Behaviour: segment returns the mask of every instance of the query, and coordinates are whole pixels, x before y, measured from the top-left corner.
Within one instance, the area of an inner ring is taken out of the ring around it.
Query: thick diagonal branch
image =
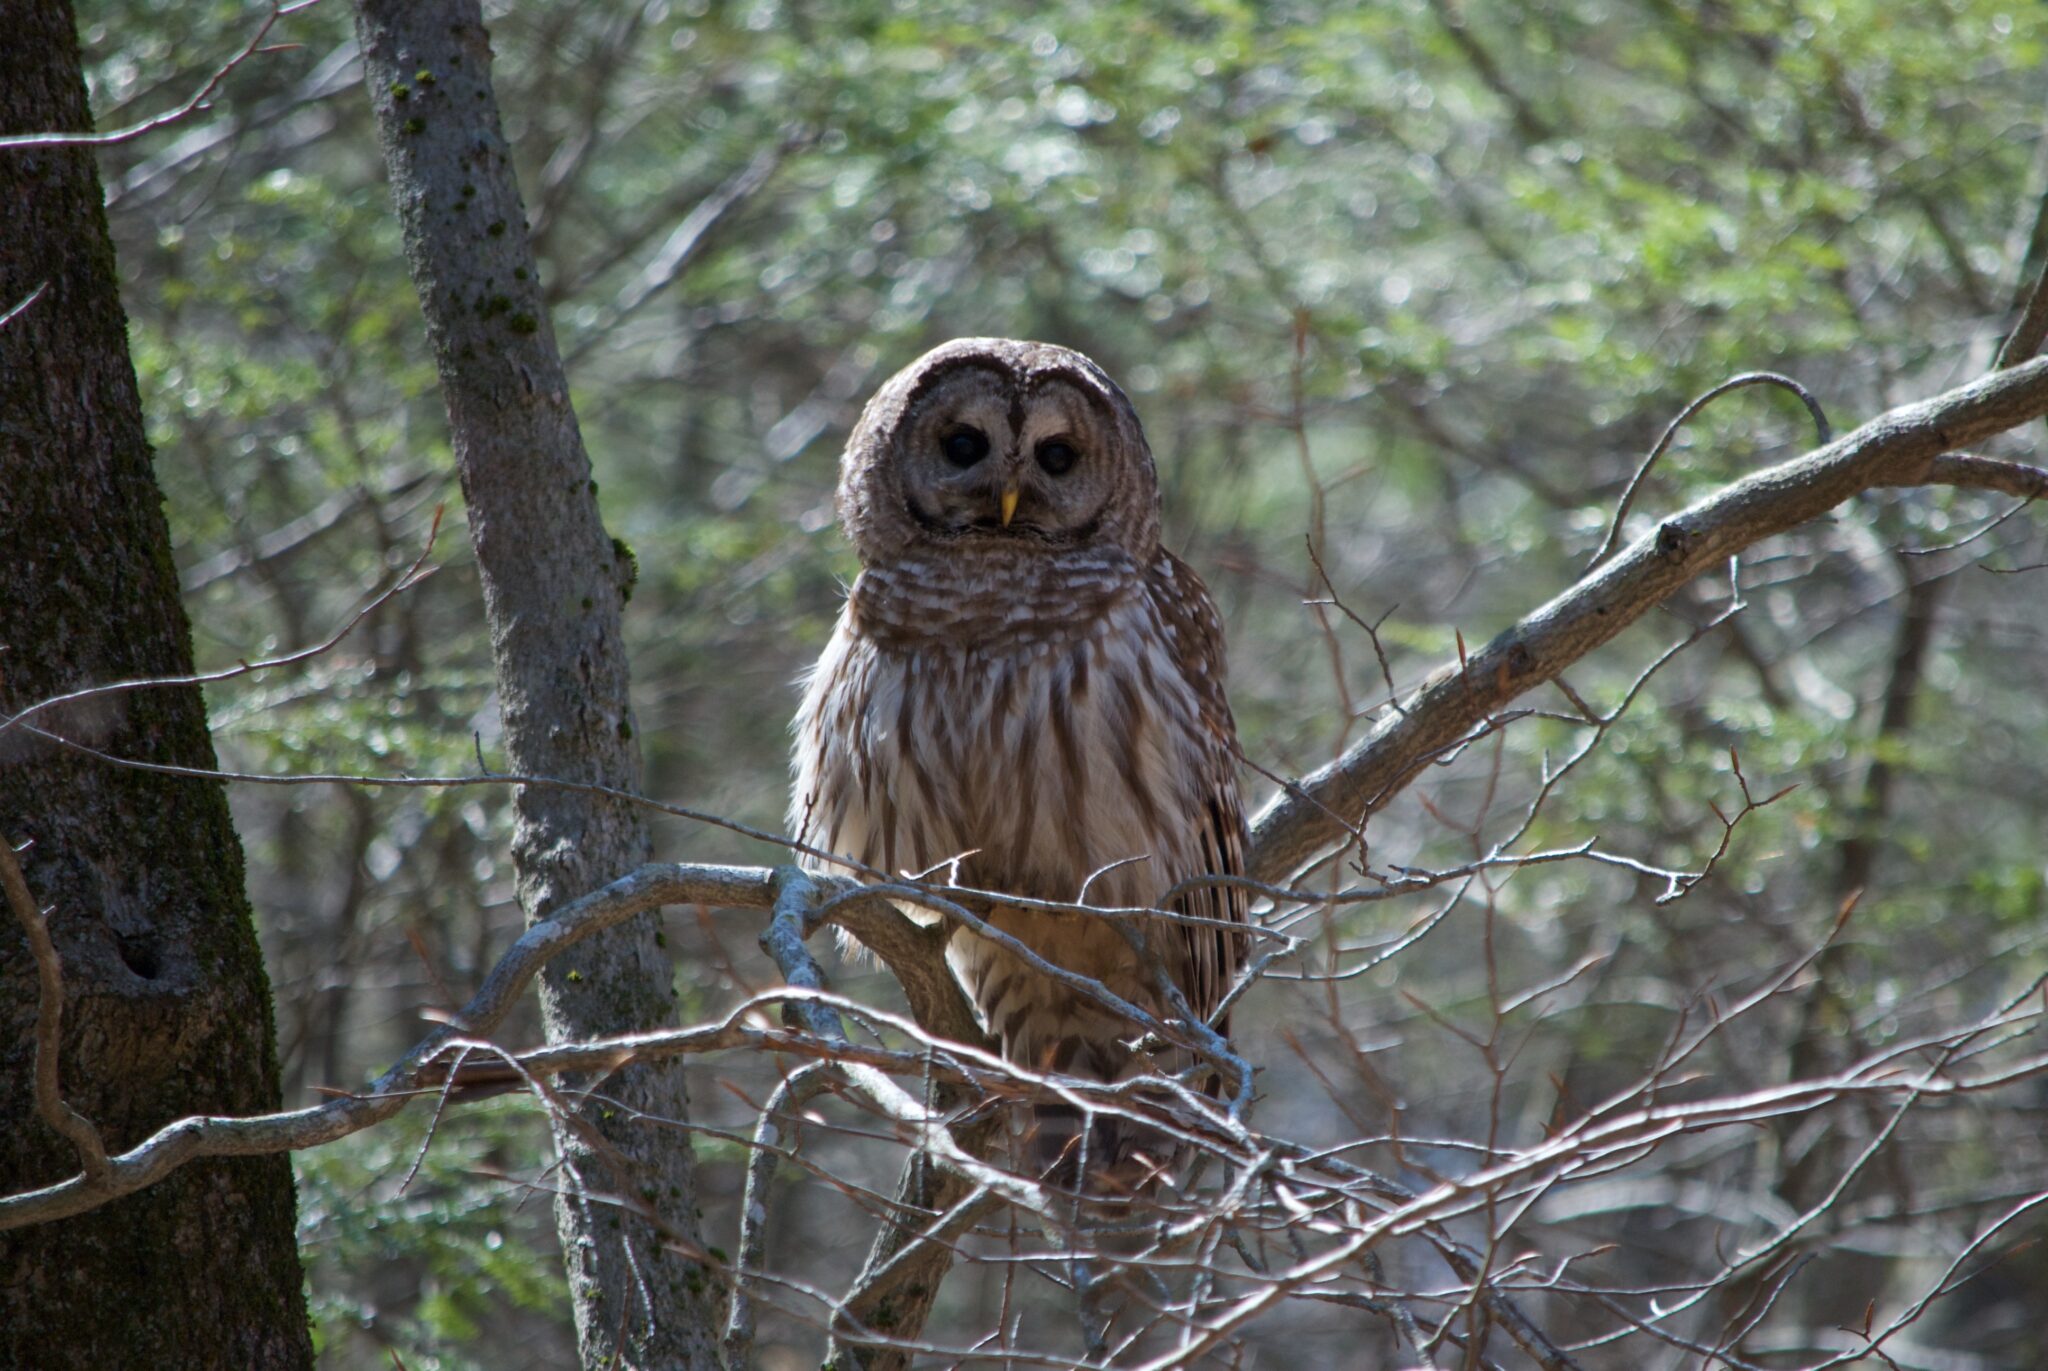
[[[1606,643],[1685,584],[1762,539],[1791,529],[1872,488],[1944,483],[2030,497],[2048,493],[2048,471],[1988,458],[1946,454],[2048,413],[2048,359],[2037,359],[1927,401],[1896,409],[1815,451],[1734,482],[1665,520],[1562,594],[1534,611],[1465,659],[1433,674],[1412,700],[1337,760],[1292,784],[1263,809],[1253,824],[1251,873],[1265,880],[1284,881],[1323,851],[1343,840],[1436,758],[1512,700]]]

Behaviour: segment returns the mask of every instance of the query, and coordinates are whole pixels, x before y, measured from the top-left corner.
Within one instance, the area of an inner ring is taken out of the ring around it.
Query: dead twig
[[[268,13],[240,50],[214,72],[192,96],[172,110],[123,128],[104,133],[51,132],[0,136],[0,150],[29,147],[72,146],[103,147],[127,143],[180,121],[206,105],[228,75],[257,53],[282,50],[289,45],[264,47],[262,42],[279,20],[308,9],[320,0],[300,0],[292,4],[272,4]]]
[[[1620,537],[1626,518],[1652,468],[1674,440],[1679,431],[1717,398],[1736,390],[1756,385],[1773,385],[1789,390],[1801,400],[1814,420],[1820,444],[1827,444],[1833,437],[1832,427],[1817,399],[1796,381],[1775,372],[1753,372],[1738,375],[1723,382],[1693,400],[1669,423],[1624,490],[1601,546],[1584,570],[1591,572],[1613,553]]]
[[[61,963],[46,926],[47,910],[38,908],[17,860],[18,850],[0,836],[0,886],[25,933],[38,974],[38,1006],[35,1039],[34,1096],[38,1115],[54,1130],[71,1142],[79,1155],[86,1185],[97,1187],[107,1184],[110,1170],[106,1148],[95,1125],[63,1100],[59,1070],[63,997]]]

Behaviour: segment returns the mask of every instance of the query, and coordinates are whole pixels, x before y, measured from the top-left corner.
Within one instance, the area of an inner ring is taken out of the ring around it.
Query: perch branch
[[[771,903],[775,872],[760,868],[648,865],[529,927],[493,968],[478,992],[450,1021],[434,1030],[362,1093],[304,1109],[251,1117],[191,1116],[172,1122],[129,1150],[110,1158],[103,1176],[82,1175],[36,1190],[0,1197],[0,1231],[76,1215],[147,1187],[197,1157],[259,1155],[320,1146],[388,1119],[406,1106],[429,1076],[425,1068],[452,1042],[485,1036],[509,1013],[542,963],[579,940],[659,905],[697,903],[765,908]]]

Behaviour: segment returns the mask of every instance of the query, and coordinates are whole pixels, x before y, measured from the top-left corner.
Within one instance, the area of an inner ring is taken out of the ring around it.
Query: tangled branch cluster
[[[990,1049],[944,963],[949,928],[916,925],[892,901],[911,900],[985,936],[993,893],[881,872],[868,884],[783,868],[650,864],[536,922],[498,962],[476,995],[364,1090],[309,1108],[254,1118],[187,1117],[117,1156],[65,1102],[56,1068],[62,968],[11,850],[0,845],[0,882],[42,971],[37,1112],[77,1146],[80,1174],[56,1185],[0,1198],[0,1229],[64,1219],[144,1188],[193,1159],[311,1148],[386,1121],[418,1099],[443,1107],[515,1088],[532,1092],[559,1132],[575,1125],[569,1105],[629,1062],[744,1052],[787,1068],[755,1115],[734,1252],[690,1251],[728,1290],[725,1353],[743,1365],[766,1312],[822,1330],[836,1365],[903,1365],[916,1355],[1025,1364],[1157,1367],[1230,1360],[1256,1328],[1352,1310],[1384,1326],[1413,1364],[1440,1367],[1641,1365],[1651,1356],[1744,1369],[1789,1349],[1815,1367],[1894,1358],[1932,1305],[1975,1271],[2048,1192],[2018,1188],[1939,1263],[1920,1296],[1841,1326],[1832,1345],[1782,1349],[1754,1345],[1773,1308],[1817,1249],[1881,1233],[1895,1246],[1923,1241],[1925,1209],[1863,1198],[1857,1183],[1904,1129],[1982,1100],[2006,1100],[2048,1078],[2048,1055],[2034,1046],[2040,985],[1966,1023],[1896,1036],[1836,1071],[1737,1094],[1717,1093],[1710,1064],[1736,1024],[1762,1017],[1808,981],[1855,904],[1818,913],[1812,939],[1760,980],[1684,1006],[1646,1069],[1598,1101],[1559,1095],[1550,1119],[1533,1132],[1502,1119],[1524,1020],[1568,999],[1597,956],[1532,986],[1504,985],[1490,946],[1494,882],[1528,865],[1594,861],[1655,879],[1673,901],[1710,875],[1746,818],[1765,806],[1731,756],[1736,802],[1717,813],[1722,832],[1693,870],[1668,868],[1587,842],[1553,850],[1525,846],[1540,810],[1664,664],[1742,609],[1741,551],[1872,487],[1943,482],[2034,498],[2048,491],[2048,471],[1953,450],[2048,412],[2048,361],[2033,361],[1876,421],[1799,459],[1754,475],[1647,529],[1563,595],[1432,677],[1336,763],[1285,788],[1255,826],[1255,950],[1230,1001],[1262,979],[1296,978],[1308,990],[1376,972],[1463,910],[1476,909],[1489,994],[1478,1022],[1419,1005],[1480,1055],[1493,1082],[1493,1125],[1481,1140],[1409,1137],[1398,1097],[1338,1146],[1316,1146],[1260,1124],[1260,1067],[1190,1015],[1154,1020],[1095,984],[1040,963],[1150,1033],[1190,1049],[1227,1083],[1220,1100],[1170,1076],[1106,1084],[1008,1063]],[[493,1038],[543,963],[577,942],[645,911],[678,904],[765,913],[761,942],[785,982],[689,1028],[523,1051]],[[1538,712],[1509,702],[1553,681],[1572,709],[1551,715],[1583,731],[1575,752],[1544,770],[1519,821],[1460,865],[1424,870],[1374,862],[1364,823],[1413,777]],[[1569,1217],[1646,1206],[1630,1188],[1656,1187],[1660,1204],[1714,1206],[1675,1192],[1733,1155],[1773,1146],[1780,1127],[1844,1106],[1863,1111],[1872,1126],[1801,1206],[1759,1198],[1719,1226],[1725,1244],[1671,1276],[1622,1272],[1601,1244],[1575,1245]],[[1194,1159],[1185,1173],[1135,1197],[1074,1194],[1018,1166],[1010,1142],[1018,1102],[1055,1099],[1088,1116],[1121,1114],[1174,1137]],[[877,1237],[863,1270],[834,1290],[799,1281],[770,1244],[779,1167],[807,1170],[875,1216]],[[1727,605],[1664,654],[1605,713],[1584,701],[1559,674],[1690,581],[1727,567]],[[850,931],[885,961],[909,1004],[908,1016],[833,993],[810,947],[826,928]],[[956,1262],[995,1273],[999,1307],[980,1343],[947,1346],[924,1333],[942,1278]],[[1321,955],[1322,936],[1339,910],[1434,893],[1437,902],[1380,945]],[[901,1153],[902,1182],[885,1195],[806,1140],[822,1127]],[[577,1203],[632,1208],[662,1231],[625,1174],[588,1176],[563,1167]],[[317,778],[380,785],[555,783],[487,774],[457,778]],[[85,752],[35,707],[0,723]],[[1024,1317],[1051,1292],[1080,1318],[1054,1328]],[[1127,920],[1171,913],[1068,906],[1077,916]],[[1343,873],[1336,889],[1300,889],[1306,871]],[[1361,1079],[1372,1069],[1347,1036]]]

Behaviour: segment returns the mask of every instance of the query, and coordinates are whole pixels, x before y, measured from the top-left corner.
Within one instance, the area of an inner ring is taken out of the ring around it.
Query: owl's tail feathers
[[[1088,1110],[1063,1100],[1039,1100],[1023,1114],[1024,1136],[1017,1157],[1033,1176],[1049,1184],[1096,1198],[1141,1198],[1157,1195],[1163,1182],[1170,1182],[1184,1157],[1170,1134],[1114,1109]],[[1019,1033],[1005,1040],[1005,1055],[1029,1063],[1041,1071],[1108,1083],[1143,1075],[1154,1063],[1119,1039],[1120,1023],[1076,1013],[1053,1024],[1064,1032]]]
[[[1178,1164],[1176,1141],[1162,1131],[1119,1114],[1095,1113],[1091,1124],[1077,1107],[1063,1103],[1039,1103],[1030,1108],[1022,1156],[1032,1175],[1048,1184],[1102,1198],[1151,1196],[1172,1179]]]

